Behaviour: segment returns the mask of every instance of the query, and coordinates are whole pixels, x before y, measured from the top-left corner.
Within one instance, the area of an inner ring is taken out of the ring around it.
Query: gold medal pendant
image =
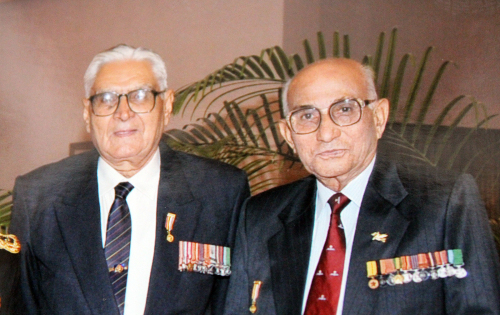
[[[374,278],[373,278],[369,280],[368,285],[370,289],[375,289],[379,288],[380,284],[378,280]]]
[[[167,216],[165,223],[165,227],[167,234],[166,240],[169,242],[173,242],[174,241],[174,237],[172,234],[172,232],[174,225],[176,217],[176,214],[170,213],[168,213]]]
[[[257,299],[259,295],[262,283],[262,281],[254,281],[252,292],[251,301],[251,307],[250,305],[249,310],[252,314],[256,313],[257,309],[256,303],[257,305]]]
[[[174,236],[172,234],[168,233],[167,237],[167,241],[169,242],[173,242],[174,240]]]

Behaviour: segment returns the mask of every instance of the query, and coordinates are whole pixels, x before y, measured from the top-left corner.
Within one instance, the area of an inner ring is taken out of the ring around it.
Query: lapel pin
[[[377,231],[378,232],[371,233],[371,236],[373,236],[372,240],[381,242],[386,243],[388,235],[386,234],[381,234],[381,233]]]
[[[251,305],[249,309],[249,310],[252,314],[255,313],[256,313],[257,309],[256,305],[257,299],[259,295],[261,286],[262,285],[262,281],[254,281],[253,290],[252,289]]]
[[[15,254],[19,253],[21,249],[21,245],[18,239],[15,235],[11,234],[9,234],[5,235],[0,233],[0,249],[4,249],[10,252],[11,253]]]
[[[166,240],[169,242],[173,242],[174,241],[174,237],[172,234],[172,232],[174,224],[176,218],[176,214],[170,213],[168,213],[167,216],[165,224],[165,227],[167,234]]]

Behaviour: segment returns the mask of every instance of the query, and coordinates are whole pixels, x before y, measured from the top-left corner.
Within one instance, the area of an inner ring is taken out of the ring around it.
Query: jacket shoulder
[[[316,181],[315,177],[311,175],[291,183],[276,187],[263,192],[250,198],[246,204],[247,215],[253,216],[258,218],[263,217],[277,216],[288,206],[292,203],[299,205],[300,203],[304,204],[302,208],[306,209],[306,203],[314,199],[316,191]]]
[[[92,150],[81,154],[65,158],[59,161],[42,166],[23,175],[19,176],[16,180],[16,187],[27,185],[31,185],[37,187],[39,191],[45,188],[49,190],[54,190],[55,187],[64,186],[67,182],[72,180],[75,175],[84,174],[94,167],[95,170],[97,166],[97,161],[99,156],[96,150]]]

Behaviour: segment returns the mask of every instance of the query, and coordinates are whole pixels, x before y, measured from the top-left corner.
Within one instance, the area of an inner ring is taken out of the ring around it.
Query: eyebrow
[[[129,92],[141,89],[146,89],[157,90],[150,84],[145,84],[141,85],[136,86],[138,87],[131,88],[126,90],[126,93],[130,93]],[[106,89],[95,90],[95,94],[97,94],[109,92],[120,93],[116,91],[121,89],[122,88],[118,88],[116,85],[115,87],[113,87]]]

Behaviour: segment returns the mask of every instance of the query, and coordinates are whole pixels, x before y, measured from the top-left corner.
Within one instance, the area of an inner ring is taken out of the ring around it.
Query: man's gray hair
[[[370,66],[366,65],[362,65],[361,67],[367,89],[368,94],[367,96],[368,100],[377,100],[378,97],[374,81],[375,75],[374,71]],[[290,85],[294,78],[290,78],[283,86],[281,95],[282,99],[283,109],[285,117],[289,113],[289,109],[287,97],[288,90]]]
[[[157,80],[159,90],[162,91],[167,88],[167,73],[165,63],[159,55],[150,50],[140,47],[136,48],[123,44],[121,44],[110,49],[100,53],[95,56],[89,65],[85,73],[84,78],[85,97],[89,99],[91,90],[96,78],[97,74],[103,65],[112,62],[128,60],[141,61],[147,61],[151,64],[153,72]]]

